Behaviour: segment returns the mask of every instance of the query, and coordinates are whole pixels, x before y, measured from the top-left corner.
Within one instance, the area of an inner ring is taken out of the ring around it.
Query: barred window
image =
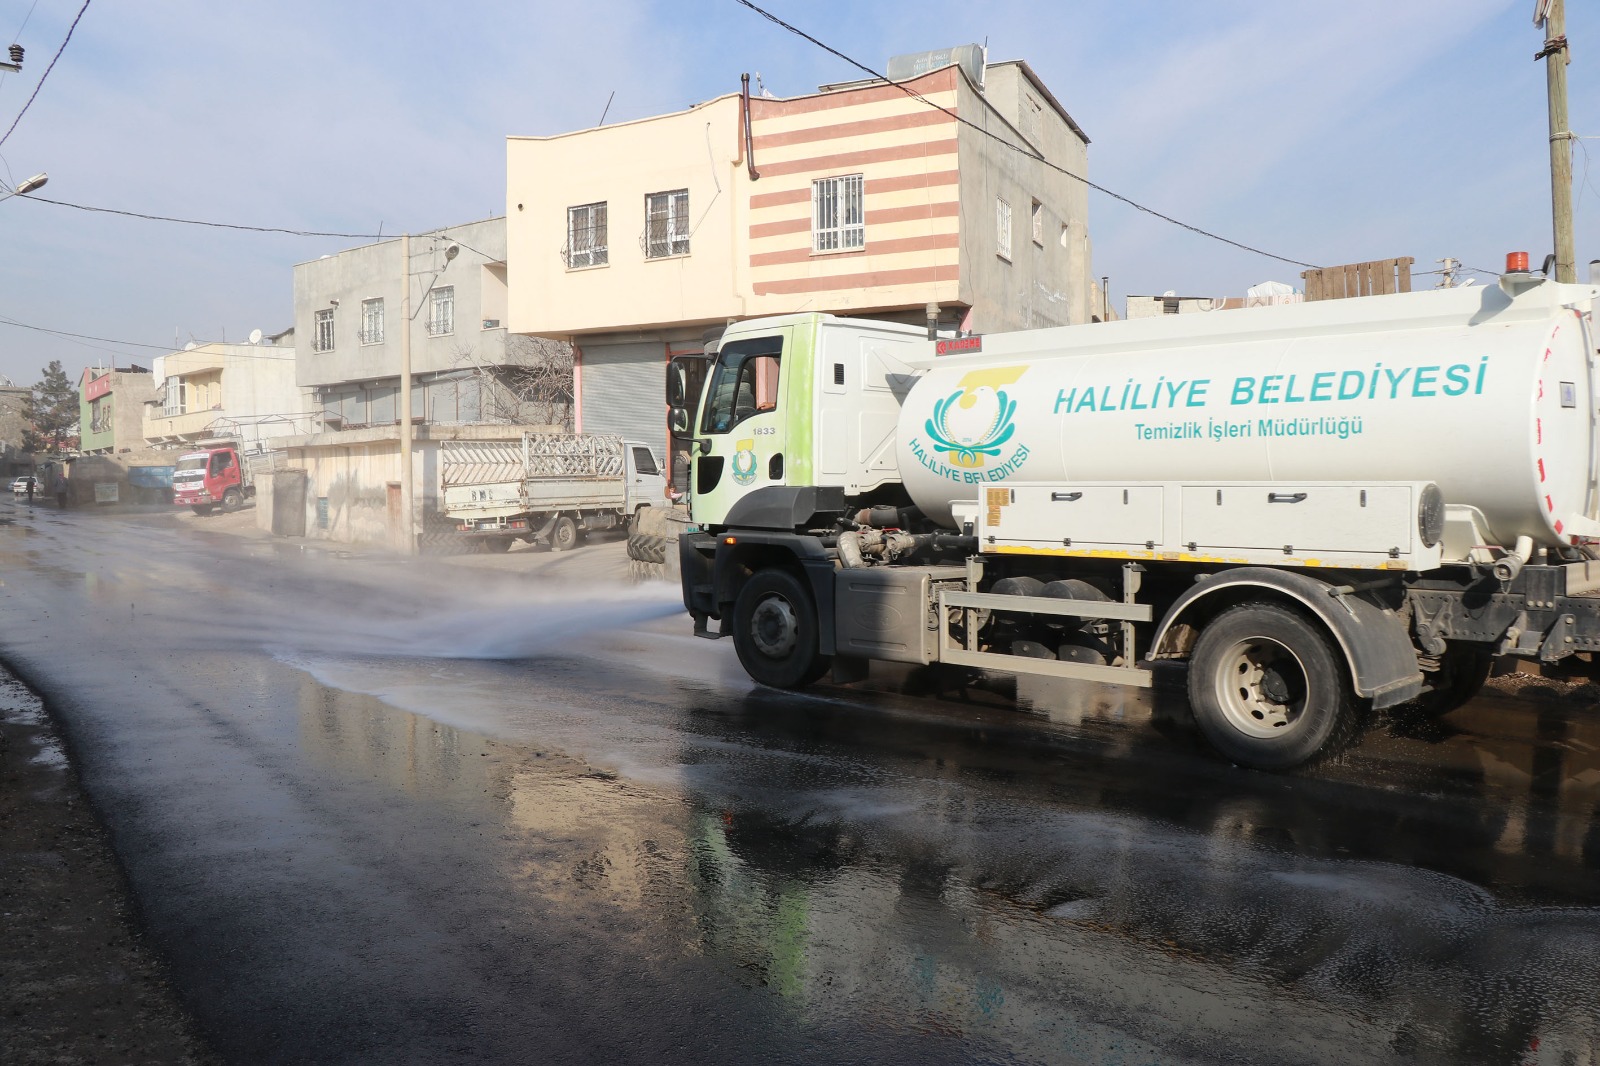
[[[1009,261],[1012,254],[1012,210],[1010,205],[1005,199],[996,199],[996,222],[997,252],[999,256]]]
[[[679,190],[647,194],[646,209],[647,222],[645,238],[646,258],[656,258],[689,254],[688,190]]]
[[[608,263],[607,226],[607,202],[599,202],[567,208],[567,243],[564,256],[568,268],[575,268],[604,265]]]
[[[362,304],[362,325],[360,333],[360,343],[366,345],[383,343],[384,337],[384,302],[382,298],[364,300]]]
[[[324,352],[333,351],[335,347],[334,330],[334,309],[318,310],[315,314],[315,325],[313,337],[313,352]]]
[[[825,252],[863,249],[865,244],[864,220],[863,176],[858,174],[815,180],[812,185],[813,225],[813,252]]]
[[[431,290],[428,323],[428,333],[433,336],[441,336],[453,333],[453,316],[454,290],[453,286],[436,287]]]

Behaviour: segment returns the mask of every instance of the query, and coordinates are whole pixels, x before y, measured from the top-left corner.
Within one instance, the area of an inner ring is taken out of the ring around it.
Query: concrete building
[[[79,391],[80,453],[86,455],[106,455],[143,450],[145,446],[143,427],[144,406],[153,385],[153,375],[143,367],[133,366],[126,369],[87,368],[82,372]]]
[[[979,48],[913,57],[901,83],[857,82],[788,100],[728,94],[685,111],[556,136],[507,139],[508,316],[512,332],[568,340],[576,347],[577,426],[665,445],[662,363],[672,355],[702,350],[706,333],[736,318],[814,310],[923,323],[932,308],[942,326],[989,332],[1091,321],[1101,302],[1090,268],[1086,187],[1066,174],[1086,175],[1088,138],[1025,62],[985,64]]]
[[[258,523],[276,532],[406,549],[410,530],[420,530],[420,541],[445,534],[439,502],[438,440],[447,439],[507,439],[526,429],[561,429],[535,420],[543,405],[518,390],[523,373],[542,357],[542,350],[523,337],[508,341],[505,218],[496,218],[410,236],[408,264],[400,238],[367,245],[295,266],[295,381],[310,392],[318,423],[307,433],[282,439],[292,471],[269,477],[269,491],[258,491]],[[400,378],[403,334],[410,334],[413,514],[409,523],[401,519]]]
[[[157,448],[182,447],[198,440],[223,436],[237,437],[246,451],[271,449],[284,437],[309,433],[316,421],[309,390],[296,385],[296,356],[291,332],[253,344],[206,343],[158,357],[152,366],[152,388],[143,408],[142,439]]]

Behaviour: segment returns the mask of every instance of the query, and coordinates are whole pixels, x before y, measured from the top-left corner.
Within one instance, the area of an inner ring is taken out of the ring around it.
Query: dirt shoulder
[[[129,893],[105,830],[91,808],[50,721],[36,697],[17,680],[0,673],[0,931],[0,1013],[0,1060],[13,1066],[132,1063],[147,1064],[209,1064],[214,1062],[167,980],[161,961],[143,938],[129,909]]]

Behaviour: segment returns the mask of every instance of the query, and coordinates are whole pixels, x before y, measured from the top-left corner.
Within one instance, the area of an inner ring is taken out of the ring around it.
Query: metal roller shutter
[[[581,375],[582,391],[582,428],[585,433],[615,434],[648,444],[661,456],[666,456],[665,347],[657,341],[595,346],[582,345]]]

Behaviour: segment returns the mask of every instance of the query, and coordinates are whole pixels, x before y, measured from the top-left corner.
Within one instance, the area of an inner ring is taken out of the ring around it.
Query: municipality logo
[[[957,483],[974,484],[999,481],[1017,472],[1030,454],[1026,445],[1014,442],[1016,402],[1004,391],[1026,373],[1027,367],[1006,367],[975,370],[961,377],[956,390],[935,403],[923,429],[928,441],[913,436],[908,446],[915,460],[938,476]]]
[[[969,469],[983,468],[986,457],[998,457],[1015,432],[1016,401],[1009,397],[1003,386],[1014,384],[1027,368],[999,368],[972,372],[962,378],[956,391],[934,404],[932,415],[925,424],[925,430],[933,442],[934,451],[944,452],[953,466]]]

